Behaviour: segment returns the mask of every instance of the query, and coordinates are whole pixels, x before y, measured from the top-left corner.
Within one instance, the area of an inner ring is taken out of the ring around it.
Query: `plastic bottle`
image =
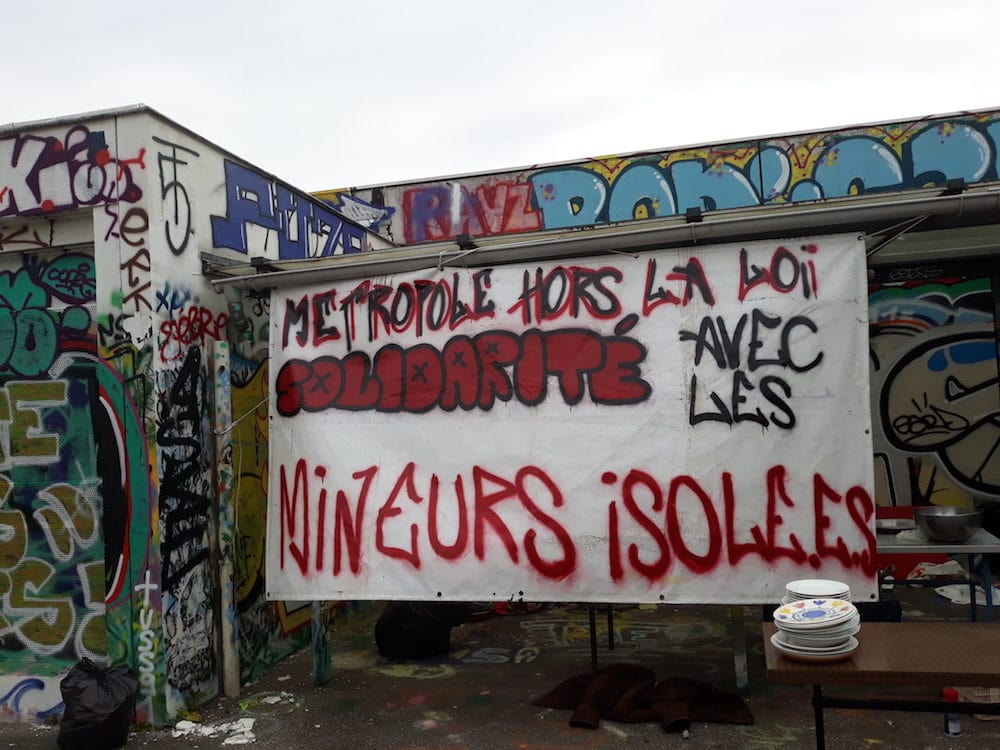
[[[949,712],[945,714],[944,730],[946,734],[954,736],[962,734],[961,715],[957,713]],[[959,697],[958,691],[954,688],[943,688],[942,693],[942,700],[949,702],[959,702]]]

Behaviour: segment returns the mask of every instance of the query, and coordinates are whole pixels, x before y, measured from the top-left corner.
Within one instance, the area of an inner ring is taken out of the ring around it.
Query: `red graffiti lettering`
[[[496,399],[505,402],[515,398],[525,405],[536,405],[548,398],[550,377],[555,381],[561,400],[570,405],[577,404],[587,395],[595,403],[612,405],[640,403],[648,398],[652,390],[639,369],[647,354],[644,345],[625,335],[605,336],[582,328],[547,331],[532,329],[520,334],[503,331],[485,332],[473,338],[461,336],[450,339],[440,351],[428,343],[405,348],[394,345],[383,346],[371,360],[366,353],[353,352],[342,358],[321,357],[309,362],[294,359],[284,362],[275,379],[278,412],[287,417],[302,411],[334,409],[421,413],[436,409],[492,409]],[[619,332],[628,332],[628,323],[619,326]]]
[[[161,337],[159,347],[160,359],[165,363],[179,360],[192,345],[205,346],[208,340],[223,340],[228,319],[226,313],[215,313],[204,307],[192,306],[180,312],[178,316],[161,322],[160,329]]]
[[[647,267],[642,313],[643,317],[648,317],[656,307],[666,304],[677,306],[687,306],[693,298],[695,289],[698,291],[703,301],[710,306],[715,304],[715,298],[700,261],[691,256],[685,266],[676,266],[664,277],[666,281],[678,282],[680,296],[661,286],[656,286],[657,264],[655,259],[649,259]]]
[[[522,290],[517,301],[506,312],[519,315],[525,324],[557,319],[568,316],[575,319],[583,315],[589,318],[609,320],[618,317],[622,310],[621,301],[610,286],[621,282],[623,278],[622,270],[612,267],[590,268],[578,266],[563,267],[559,266],[546,271],[540,268],[523,271]]]
[[[531,184],[511,181],[483,182],[473,190],[463,186],[456,188],[440,185],[410,189],[404,192],[402,201],[404,224],[404,235],[408,244],[454,238],[460,234],[476,236],[538,230],[542,228],[542,214],[531,205]]]
[[[810,555],[796,533],[782,534],[783,509],[801,511],[807,504],[794,501],[787,489],[788,472],[784,466],[778,465],[768,469],[764,477],[767,499],[763,526],[754,523],[746,532],[752,541],[738,541],[737,527],[741,519],[732,476],[728,471],[721,474],[721,512],[702,482],[689,475],[679,475],[670,479],[666,494],[660,481],[643,472],[632,469],[621,483],[621,498],[612,500],[608,507],[609,574],[612,581],[620,582],[632,571],[652,583],[663,582],[674,562],[694,574],[710,573],[724,563],[734,568],[750,555],[769,563],[784,558],[796,564],[818,568],[827,560],[835,560],[846,568],[858,568],[870,576],[876,571],[875,538],[869,526],[875,505],[864,488],[853,486],[841,495],[818,473],[814,475],[812,505],[815,528],[815,550]],[[826,537],[832,518],[826,511],[826,503],[842,503],[846,506],[838,514],[864,543],[864,548],[851,551],[845,539],[840,535],[831,543]],[[644,540],[642,547],[656,549],[654,560],[640,560],[640,545],[632,542],[622,555],[623,519],[618,503],[623,505],[632,526],[631,538]],[[682,494],[694,497],[695,509],[680,510]],[[605,485],[614,485],[618,479],[614,473],[606,472],[601,479]],[[640,504],[637,500],[637,488],[648,500]]]
[[[789,294],[800,288],[805,299],[818,297],[818,280],[814,262],[810,259],[802,261],[789,249],[782,246],[774,251],[768,265],[762,268],[750,262],[746,249],[741,249],[739,254],[740,274],[739,300],[744,301],[751,290],[759,286],[765,286],[774,291],[784,294]],[[800,246],[800,251],[812,255],[818,252],[817,246],[813,244]]]
[[[468,555],[470,544],[476,560],[492,562],[499,547],[513,564],[526,564],[545,578],[558,582],[571,576],[576,569],[577,551],[571,535],[552,512],[565,507],[565,497],[556,482],[543,470],[534,466],[521,467],[511,479],[479,466],[472,467],[470,478],[458,474],[453,481],[454,502],[458,510],[454,542],[448,545],[441,541],[439,510],[441,481],[437,474],[423,475],[412,461],[395,478],[374,519],[374,542],[369,553],[419,571],[427,556],[453,562]],[[378,484],[379,467],[374,466],[352,474],[355,482],[361,481],[360,489],[326,487],[329,480],[326,467],[314,467],[311,482],[306,461],[300,458],[291,472],[283,464],[280,468],[280,568],[284,570],[288,562],[304,576],[324,569],[327,545],[333,544],[331,574],[359,576],[363,572],[364,529],[373,487]],[[517,538],[504,520],[503,512],[524,515],[532,521]],[[333,491],[337,498],[332,519],[325,508],[327,495]],[[555,558],[543,557],[541,549],[558,549]],[[320,512],[312,515],[308,508],[314,504]],[[349,565],[344,565],[345,547]]]

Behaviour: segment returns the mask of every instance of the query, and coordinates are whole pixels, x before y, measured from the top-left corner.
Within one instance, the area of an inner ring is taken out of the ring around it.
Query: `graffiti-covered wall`
[[[149,110],[133,109],[67,124],[41,123],[0,133],[0,718],[39,720],[62,711],[57,681],[80,657],[130,665],[140,678],[136,720],[160,725],[224,690],[233,693],[308,640],[308,612],[264,601],[262,560],[267,456],[266,364],[267,296],[222,295],[211,288],[203,263],[247,263],[251,257],[282,259],[357,252],[388,244],[318,201],[237,159]]]
[[[57,681],[64,671],[83,656],[101,662],[126,658],[129,639],[117,640],[124,623],[130,619],[128,577],[130,545],[138,555],[145,544],[145,535],[132,536],[132,518],[140,529],[148,526],[139,507],[130,507],[129,464],[121,449],[132,416],[126,413],[131,398],[112,367],[99,356],[98,273],[94,244],[95,231],[114,233],[118,209],[142,202],[145,153],[140,144],[118,142],[111,119],[0,137],[0,375],[0,551],[0,706],[5,717],[44,717],[62,710]],[[141,477],[145,475],[145,459],[140,454]],[[91,216],[102,217],[98,230]],[[62,222],[48,217],[62,212]]]
[[[929,263],[921,266],[880,268],[869,298],[873,420],[878,501],[884,505],[939,504],[966,504],[985,499],[1000,500],[1000,382],[998,378],[998,352],[994,326],[994,293],[990,278],[967,266],[944,263]]]
[[[0,453],[0,674],[1,708],[15,713],[31,705],[43,714],[52,707],[44,679],[83,657],[103,662],[106,652],[104,600],[106,570],[101,490],[110,477],[105,463],[107,446],[94,440],[107,427],[106,396],[100,389],[93,331],[94,267],[91,255],[69,253],[53,257],[11,256],[0,275]],[[32,675],[27,682],[14,674]]]
[[[914,189],[961,178],[969,184],[997,179],[1000,155],[1000,111],[689,148],[605,157],[566,164],[397,185],[318,193],[340,212],[402,244],[446,240],[465,233],[473,237],[624,222],[685,213],[688,208],[712,210],[809,201]]]

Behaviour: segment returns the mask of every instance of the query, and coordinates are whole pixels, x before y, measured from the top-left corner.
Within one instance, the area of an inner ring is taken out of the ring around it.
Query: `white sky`
[[[118,0],[89,4],[39,0],[4,5],[3,123],[28,121],[142,102],[295,186],[309,191],[515,167],[604,155],[1000,106],[1000,60],[996,47],[1000,10],[999,0],[870,0],[826,3],[722,0],[390,0],[170,1]]]

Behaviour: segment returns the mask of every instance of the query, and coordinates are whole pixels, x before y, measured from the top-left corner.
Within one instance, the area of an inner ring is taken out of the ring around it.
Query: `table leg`
[[[735,605],[730,607],[731,626],[733,634],[734,656],[734,664],[737,688],[745,688],[748,684],[747,651],[744,617],[744,608],[740,605]]]
[[[614,650],[614,639],[613,616],[614,616],[613,605],[609,603],[607,606],[607,612],[608,646],[609,650]]]
[[[596,624],[596,608],[590,605],[588,609],[589,617],[589,629],[590,639],[591,659],[592,673],[596,674],[598,670],[597,641]]]
[[[986,622],[996,622],[995,617],[992,592],[993,587],[992,576],[990,568],[988,555],[984,554],[977,555],[979,562],[979,569],[977,573],[980,579],[982,585],[986,593],[986,609],[985,616]]]
[[[967,558],[969,569],[970,606],[970,621],[977,622],[977,614],[976,591],[977,582],[975,576],[975,566],[974,559],[975,555],[969,554]]]
[[[822,687],[820,684],[813,684],[813,697],[812,701],[814,709],[814,720],[816,743],[817,750],[825,750],[825,732],[823,712]]]

